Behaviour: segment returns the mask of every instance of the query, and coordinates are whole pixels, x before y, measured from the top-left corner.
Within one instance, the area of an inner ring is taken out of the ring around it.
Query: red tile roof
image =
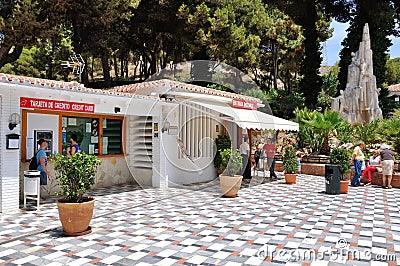
[[[59,90],[67,90],[85,93],[120,96],[147,99],[158,99],[157,95],[153,95],[153,93],[162,94],[172,90],[178,92],[188,92],[212,95],[225,97],[233,99],[238,99],[250,102],[256,102],[261,103],[260,99],[248,96],[223,91],[185,83],[163,79],[162,80],[151,81],[115,87],[108,90],[104,89],[97,89],[87,88],[82,84],[75,82],[67,82],[22,76],[0,73],[0,82],[45,88],[49,88]]]
[[[146,99],[158,99],[157,97],[144,95],[140,95],[132,93],[126,92],[121,92],[109,90],[86,88],[84,85],[77,82],[67,82],[36,78],[0,73],[0,83],[9,83],[19,85],[32,86],[42,88],[47,88],[59,90],[66,90],[84,93],[106,95],[119,96],[128,97],[132,97]]]
[[[388,86],[388,91],[391,92],[400,92],[400,84],[396,84],[394,85]]]
[[[219,96],[235,99],[245,100],[251,102],[256,102],[261,103],[260,99],[248,96],[209,88],[191,84],[175,81],[164,79],[161,80],[151,81],[122,86],[116,87],[110,89],[111,91],[122,92],[128,92],[136,94],[149,95],[153,92],[160,94],[162,94],[171,90],[178,92],[190,92],[204,94]]]

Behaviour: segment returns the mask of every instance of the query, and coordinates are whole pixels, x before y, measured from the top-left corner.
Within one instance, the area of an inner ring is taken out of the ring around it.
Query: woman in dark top
[[[382,162],[382,170],[383,188],[387,188],[391,189],[392,188],[391,183],[394,165],[394,158],[395,152],[391,151],[387,145],[383,144],[381,148],[382,148],[380,154]],[[387,183],[386,181],[387,178]]]

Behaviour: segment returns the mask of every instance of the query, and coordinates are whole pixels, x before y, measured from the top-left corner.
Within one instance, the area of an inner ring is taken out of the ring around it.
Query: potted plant
[[[287,184],[295,184],[297,175],[296,172],[298,169],[298,161],[296,155],[296,153],[293,147],[294,146],[289,145],[284,148],[283,159],[283,166],[285,173],[285,180]]]
[[[339,165],[340,169],[341,178],[340,183],[340,193],[344,194],[348,193],[348,188],[350,176],[349,177],[350,169],[350,157],[347,150],[344,148],[336,148],[331,151],[330,158],[331,165],[332,164]]]
[[[218,175],[219,175],[224,171],[222,170],[221,169],[222,160],[221,157],[221,151],[231,148],[231,143],[229,135],[225,134],[223,135],[219,135],[215,140],[215,150],[214,165],[217,170]]]
[[[220,151],[221,158],[221,162],[219,170],[221,170],[224,172],[219,176],[222,192],[225,197],[236,197],[241,185],[242,179],[243,178],[240,174],[242,167],[242,158],[240,153],[236,150],[230,148]]]
[[[93,214],[94,202],[94,198],[84,196],[85,192],[90,189],[95,182],[95,177],[97,169],[101,162],[96,156],[83,153],[78,153],[70,157],[60,154],[56,155],[54,166],[56,172],[56,176],[61,192],[56,194],[63,197],[57,200],[59,215],[65,235],[83,235],[91,232],[89,226]]]

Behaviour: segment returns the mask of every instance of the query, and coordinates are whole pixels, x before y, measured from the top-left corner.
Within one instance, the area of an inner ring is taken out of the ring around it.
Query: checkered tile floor
[[[143,190],[133,186],[120,187],[96,192],[96,212],[91,224],[94,233],[79,237],[63,237],[54,203],[48,204],[39,212],[28,211],[12,215],[0,215],[0,263],[14,265],[136,265],[316,265],[400,265],[400,216],[397,201],[400,195],[399,189],[386,190],[376,187],[351,187],[348,195],[326,195],[324,179],[320,177],[300,175],[296,185],[286,185],[282,179],[262,184],[260,179],[244,182],[237,198],[231,199],[220,198],[220,190],[217,181],[202,185],[200,190],[195,186],[165,190],[155,189]],[[53,229],[41,233],[40,229]]]

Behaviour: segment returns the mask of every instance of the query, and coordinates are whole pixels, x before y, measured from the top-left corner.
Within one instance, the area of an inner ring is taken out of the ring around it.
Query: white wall
[[[123,115],[128,113],[135,114],[147,114],[152,111],[155,100],[138,99],[125,97],[78,92],[67,88],[63,90],[54,89],[47,86],[39,87],[26,82],[17,84],[4,82],[4,78],[0,83],[0,95],[1,99],[0,110],[0,212],[14,211],[19,209],[20,181],[20,171],[21,165],[21,147],[17,150],[6,150],[5,135],[11,133],[22,134],[20,126],[11,131],[8,128],[9,117],[11,113],[17,113],[21,115],[20,103],[19,102],[20,97],[29,97],[45,99],[55,99],[65,101],[91,103],[95,104],[95,113],[115,115],[114,107],[120,107],[121,111],[117,115]],[[54,145],[53,150],[59,151],[58,142],[58,119],[56,120],[51,116],[44,117],[37,114],[29,114],[28,136],[33,136],[33,129],[53,129],[54,138]],[[34,155],[26,157],[29,159]],[[151,177],[149,182],[151,185]]]
[[[0,83],[0,93],[1,99],[0,110],[0,212],[4,212],[15,211],[19,209],[19,176],[20,154],[20,149],[14,150],[6,150],[6,135],[12,133],[21,134],[20,125],[13,130],[9,130],[8,125],[10,116],[12,113],[16,113],[20,114],[19,103],[19,99],[14,97],[14,91],[10,89],[5,85]]]
[[[216,178],[216,171],[213,164],[213,156],[203,157],[193,157],[193,162],[185,156],[180,156],[181,151],[178,145],[178,135],[172,135],[167,132],[162,133],[160,132],[161,139],[160,146],[160,165],[161,183],[163,178],[167,178],[169,187],[180,186],[178,185],[209,181]],[[181,126],[179,123],[179,109],[177,104],[176,106],[164,107],[162,113],[160,120],[161,125],[164,123],[165,119],[169,121],[171,126],[178,126],[178,132]],[[191,136],[196,137],[196,130],[201,130],[201,128],[192,128]],[[213,145],[211,141],[208,141],[209,145]]]

